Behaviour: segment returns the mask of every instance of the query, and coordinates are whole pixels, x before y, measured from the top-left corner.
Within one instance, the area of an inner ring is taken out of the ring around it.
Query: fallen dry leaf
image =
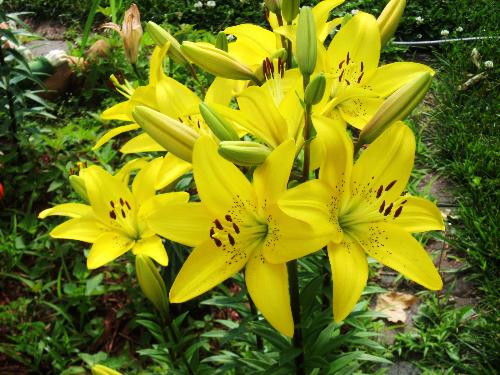
[[[405,310],[407,310],[418,301],[417,297],[413,295],[404,293],[396,292],[388,292],[377,296],[377,300],[375,310],[383,313],[387,315],[387,319],[391,322],[395,323],[402,322],[402,323],[406,322],[406,314]]]

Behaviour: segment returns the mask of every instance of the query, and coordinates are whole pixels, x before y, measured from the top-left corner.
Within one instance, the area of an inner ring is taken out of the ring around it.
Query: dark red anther
[[[385,200],[384,200],[381,205],[379,209],[379,211],[381,214],[384,210],[385,204]]]
[[[346,64],[349,64],[350,60],[350,56],[348,51],[346,59]]]
[[[344,70],[343,70],[340,75],[338,79],[340,83],[342,81],[343,73],[344,75]]]
[[[118,82],[122,85],[125,83],[124,75],[122,71],[116,71],[114,75]]]
[[[350,81],[346,79],[345,78],[345,82],[348,84],[346,85],[350,85]]]
[[[124,204],[124,202],[122,198],[120,198],[119,201],[121,206],[125,205]]]
[[[343,60],[339,63],[338,68],[339,69],[341,69],[345,61],[346,60]]]
[[[364,74],[364,72],[362,72],[357,81],[358,85],[360,83]]]
[[[235,245],[235,241],[234,237],[230,234],[228,232],[228,239],[232,247],[233,246]]]
[[[222,245],[222,241],[216,238],[213,238],[214,241],[217,247],[221,247]]]
[[[394,214],[394,218],[398,218],[396,217],[400,216],[401,213],[403,208],[401,205],[395,212]]]
[[[393,181],[386,186],[385,191],[389,191],[395,184],[398,181],[396,180]]]
[[[223,228],[223,227],[219,220],[217,218],[214,222],[215,226],[216,224],[217,229],[222,230]]]
[[[215,233],[214,229],[212,226],[210,229],[210,237],[212,238]]]
[[[116,214],[114,210],[111,210],[109,214],[111,219],[116,220]]]
[[[110,206],[113,208],[115,208],[115,205],[113,201],[110,201]]]
[[[385,216],[389,215],[393,207],[393,203],[391,203],[386,209],[384,212],[384,216]]]
[[[364,69],[364,64],[362,60],[361,62],[361,69],[362,73]]]
[[[236,224],[237,223],[233,223],[233,227],[234,231],[238,234],[240,233],[240,229],[239,228]]]
[[[121,213],[123,218],[126,218],[126,215],[124,210],[122,209],[121,208]]]
[[[129,205],[128,201],[125,201],[125,203],[128,209],[131,210],[131,206]]]
[[[400,203],[403,204],[407,203],[407,200],[405,200]]]
[[[227,215],[226,213],[225,218],[228,222],[232,222],[232,218],[228,213]]]
[[[380,197],[383,191],[383,186],[381,185],[378,190],[376,196],[377,199]]]

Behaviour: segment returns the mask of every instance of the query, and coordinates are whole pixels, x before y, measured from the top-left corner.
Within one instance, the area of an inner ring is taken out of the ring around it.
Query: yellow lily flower
[[[315,108],[316,114],[321,114],[335,118],[339,118],[357,128],[361,130],[375,113],[385,98],[405,84],[424,73],[435,74],[432,69],[422,64],[405,62],[397,62],[378,67],[381,45],[379,28],[376,19],[370,14],[358,12],[334,37],[326,52],[326,56],[320,59],[325,64],[322,70],[330,77],[328,90],[330,94]]]
[[[262,256],[263,251],[269,252],[302,249],[313,251],[322,247],[331,236],[332,228],[327,219],[327,213],[322,205],[314,204],[314,196],[325,187],[317,180],[299,186],[308,194],[298,198],[297,205],[303,207],[295,212],[301,213],[301,221],[285,215],[277,206],[276,202],[286,189],[295,154],[295,146],[292,140],[283,143],[272,152],[261,166],[257,167],[253,175],[253,183],[249,182],[242,172],[218,154],[216,145],[209,137],[203,136],[196,142],[193,155],[194,176],[201,202],[182,203],[173,208],[169,207],[170,216],[164,214],[166,207],[161,202],[146,221],[152,229],[166,238],[194,248],[176,278],[170,292],[170,302],[180,303],[200,295],[245,268],[245,279],[251,298],[270,324],[287,336],[292,336],[294,328],[288,289],[288,278],[286,264],[270,264]],[[314,222],[314,227],[307,223]]]
[[[157,159],[142,169],[134,179],[131,191],[124,179],[128,181],[126,174],[119,176],[113,176],[100,167],[96,166],[91,166],[83,170],[80,176],[84,182],[87,196],[90,204],[72,203],[61,204],[45,210],[39,214],[39,219],[54,215],[71,217],[70,219],[54,228],[50,233],[51,237],[77,240],[93,244],[87,258],[87,268],[92,269],[100,267],[113,260],[130,250],[136,255],[141,254],[150,257],[163,266],[168,265],[168,258],[161,239],[145,224],[144,217],[148,215],[151,209],[160,202],[166,206],[187,202],[190,195],[184,192],[170,193],[155,195],[155,182],[161,160]]]
[[[368,272],[367,255],[429,289],[438,290],[442,288],[442,280],[429,255],[411,233],[445,229],[439,208],[428,200],[402,193],[408,182],[413,164],[415,151],[415,140],[412,131],[400,121],[387,130],[370,145],[353,165],[353,145],[344,129],[331,123],[329,119],[316,123],[317,130],[326,147],[326,157],[320,171],[320,179],[330,186],[330,193],[323,197],[325,206],[330,210],[330,220],[337,228],[328,245],[328,252],[333,275],[333,313],[336,321],[342,321],[355,306],[367,282]],[[301,194],[301,186],[283,195],[279,203],[280,209],[296,218],[294,197]],[[263,253],[270,262],[281,262],[307,255],[306,251],[292,252],[288,248],[285,252]]]

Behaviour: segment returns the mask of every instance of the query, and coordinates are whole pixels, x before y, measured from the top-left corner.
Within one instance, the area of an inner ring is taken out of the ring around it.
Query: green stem
[[[246,292],[249,303],[252,315],[256,317],[258,314],[257,308],[256,307],[252,300],[247,288]],[[257,334],[255,334],[256,340],[257,349],[262,352],[264,349],[264,345],[262,337]]]
[[[305,116],[304,122],[305,121],[303,134],[304,138],[304,159],[302,179],[303,183],[309,179],[310,163],[310,139],[312,127],[312,122],[311,115],[312,107],[310,104],[306,104],[304,116]],[[303,87],[305,91],[309,83],[310,77],[305,75],[303,78]]]
[[[179,339],[180,335],[175,326],[170,316],[169,312],[167,312],[164,316],[164,318],[169,335],[173,338],[174,342],[174,345],[179,343],[180,341]],[[181,358],[189,374],[190,375],[194,375],[194,371],[192,370],[190,365],[185,355],[184,351],[180,350],[180,355]]]
[[[136,64],[137,63],[131,63],[133,70],[139,81],[142,81],[142,77],[140,73]]]
[[[14,99],[10,90],[10,85],[9,73],[6,66],[3,49],[0,44],[0,66],[7,72],[4,79],[4,85],[8,103],[9,110],[9,114],[11,119],[10,128],[13,138],[16,144],[16,149],[18,148],[17,137],[18,125],[14,105]]]
[[[287,265],[289,284],[291,303],[292,313],[294,324],[294,333],[292,341],[294,347],[300,350],[300,354],[295,359],[296,375],[305,375],[304,364],[304,348],[301,324],[300,298],[298,276],[298,267],[297,260],[291,260]]]

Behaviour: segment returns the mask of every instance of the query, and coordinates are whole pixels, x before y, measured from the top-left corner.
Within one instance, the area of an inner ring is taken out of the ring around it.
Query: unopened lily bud
[[[399,89],[387,98],[375,114],[361,131],[358,144],[367,144],[372,142],[380,135],[391,125],[397,121],[404,119],[421,101],[424,97],[430,86],[432,79],[431,73],[425,72]]]
[[[269,11],[274,13],[277,14],[280,12],[282,0],[264,0],[264,1],[266,7]]]
[[[125,53],[127,58],[131,63],[135,63],[137,60],[139,49],[140,42],[143,32],[140,20],[140,13],[138,7],[133,3],[125,13],[122,29]]]
[[[299,5],[300,1],[298,0],[282,0],[281,7],[281,12],[284,19],[288,24],[291,24],[292,22],[296,17],[299,13]]]
[[[297,56],[296,56],[299,68],[303,76],[310,76],[315,69],[317,57],[317,41],[314,18],[310,7],[302,7],[300,12],[297,30],[296,43]]]
[[[144,294],[153,305],[159,310],[162,315],[166,316],[168,313],[168,298],[165,284],[152,260],[147,256],[138,253],[135,258],[136,273],[139,284]]]
[[[219,143],[219,147],[218,151],[221,156],[230,161],[240,166],[258,166],[264,162],[271,151],[268,147],[259,143],[250,141],[224,141]]]
[[[394,34],[396,30],[406,5],[406,0],[390,0],[382,12],[379,16],[377,20],[379,27],[381,38],[381,46],[384,46],[390,39]]]
[[[231,124],[227,121],[219,114],[205,103],[201,102],[199,106],[200,112],[209,127],[220,141],[235,141],[240,140],[237,133]]]
[[[153,139],[167,150],[185,161],[191,162],[193,146],[199,135],[193,129],[184,124],[148,107],[142,106],[136,106],[132,112],[133,118]]]
[[[305,91],[304,98],[304,102],[308,105],[314,105],[320,102],[323,97],[325,91],[326,83],[326,79],[324,74],[319,74],[309,83]]]
[[[75,175],[71,175],[70,177],[69,175],[69,180],[70,184],[77,195],[81,197],[84,200],[88,202],[88,197],[86,188],[84,180],[82,177]]]
[[[157,46],[163,47],[166,43],[170,42],[170,46],[167,52],[168,56],[173,59],[176,63],[184,65],[189,63],[188,58],[181,52],[180,44],[175,37],[174,37],[167,31],[160,26],[153,22],[149,21],[146,26],[146,30],[151,37],[154,41]]]
[[[185,41],[181,46],[182,51],[191,61],[200,66],[200,67],[213,75],[236,80],[254,80],[256,79],[251,68],[237,60],[237,59],[230,54],[207,43],[197,43]]]
[[[215,44],[216,48],[217,48],[223,51],[228,52],[228,42],[227,37],[225,33],[221,31],[221,32],[218,33]]]
[[[121,373],[112,369],[108,367],[103,365],[97,364],[92,367],[91,370],[92,375],[122,375]]]

